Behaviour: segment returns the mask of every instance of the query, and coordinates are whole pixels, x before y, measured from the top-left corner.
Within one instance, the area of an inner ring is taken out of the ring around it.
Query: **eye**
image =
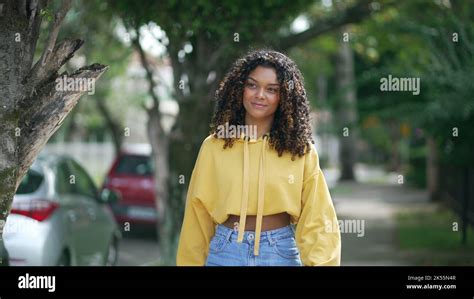
[[[250,88],[255,88],[256,86],[254,83],[248,82],[247,81],[246,86]]]
[[[277,93],[278,91],[278,89],[274,88],[269,88],[268,91],[272,93]]]

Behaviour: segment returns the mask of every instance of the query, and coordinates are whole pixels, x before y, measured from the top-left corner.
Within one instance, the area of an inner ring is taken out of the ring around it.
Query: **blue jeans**
[[[261,231],[259,255],[254,255],[255,231],[245,231],[242,243],[237,243],[238,232],[221,224],[217,226],[215,234],[211,240],[209,250],[209,254],[206,261],[205,266],[303,266],[300,258],[300,254],[295,241],[293,225],[289,225],[278,229],[265,231]]]

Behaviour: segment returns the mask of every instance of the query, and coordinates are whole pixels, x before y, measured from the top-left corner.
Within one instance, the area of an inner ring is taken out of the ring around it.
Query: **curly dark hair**
[[[306,95],[303,76],[293,61],[285,55],[273,50],[262,49],[252,51],[235,62],[220,84],[215,94],[216,105],[211,124],[210,134],[217,138],[217,131],[220,125],[245,125],[245,109],[243,105],[243,94],[244,86],[248,76],[257,66],[270,67],[276,71],[278,81],[280,85],[280,103],[275,113],[273,123],[270,131],[269,146],[276,150],[280,157],[286,151],[292,154],[292,161],[297,156],[301,157],[310,151],[310,142],[314,144],[310,122],[310,105]],[[235,138],[225,138],[224,149],[233,145]]]

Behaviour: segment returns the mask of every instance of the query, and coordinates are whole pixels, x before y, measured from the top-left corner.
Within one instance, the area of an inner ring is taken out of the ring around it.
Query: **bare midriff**
[[[261,231],[273,230],[279,228],[284,227],[290,224],[290,215],[285,212],[266,216],[263,216],[262,221],[262,226]],[[229,215],[228,219],[222,224],[229,228],[238,229],[238,224],[240,220],[240,216],[236,215]],[[256,216],[251,216],[247,215],[245,223],[245,230],[254,231],[256,227]]]

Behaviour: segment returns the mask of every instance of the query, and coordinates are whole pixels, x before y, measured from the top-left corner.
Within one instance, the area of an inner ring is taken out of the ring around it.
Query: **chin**
[[[261,111],[250,111],[249,114],[252,118],[260,120],[262,119],[266,119],[267,118],[271,116],[266,114],[268,113],[264,113]]]

